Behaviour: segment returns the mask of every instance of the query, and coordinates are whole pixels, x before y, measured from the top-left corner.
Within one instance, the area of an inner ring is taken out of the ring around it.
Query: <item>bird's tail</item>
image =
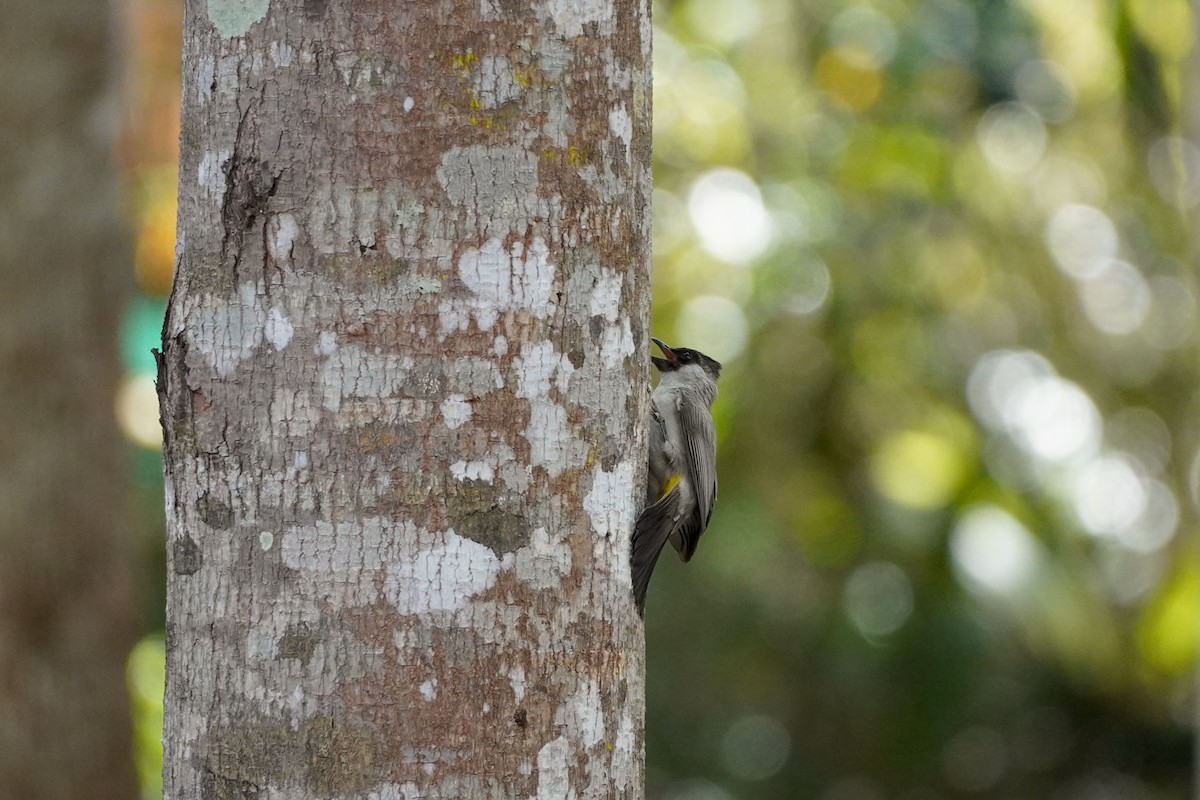
[[[651,505],[644,509],[637,520],[632,538],[631,562],[634,596],[639,614],[643,614],[649,581],[659,556],[668,539],[678,517],[682,493],[677,485],[672,485],[671,489]]]

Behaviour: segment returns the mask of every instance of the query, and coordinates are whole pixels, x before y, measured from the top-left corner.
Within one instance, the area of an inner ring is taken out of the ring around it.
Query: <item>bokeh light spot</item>
[[[1048,461],[1065,462],[1094,450],[1098,445],[1100,437],[1100,415],[1090,397],[1076,384],[1054,376],[1035,381],[1019,399],[1015,408],[1018,442],[1035,455]]]
[[[870,562],[860,566],[852,573],[845,586],[843,601],[846,613],[857,629],[868,639],[875,639],[895,632],[907,621],[913,610],[913,589],[905,572],[897,565],[886,562]]]
[[[882,93],[883,77],[869,52],[857,48],[842,47],[829,50],[819,58],[814,71],[816,83],[834,105],[856,113],[866,111],[878,101]]]
[[[1005,511],[993,505],[983,505],[968,509],[959,519],[951,535],[950,548],[954,567],[959,578],[970,589],[1006,594],[1014,593],[1023,587],[1032,575],[1038,560],[1037,546],[1032,536],[1024,526]]]
[[[1086,530],[1096,536],[1111,536],[1120,532],[1134,523],[1146,508],[1147,496],[1135,465],[1125,454],[1108,454],[1090,460],[1076,468],[1072,482],[1073,503],[1076,515]]]
[[[1048,247],[1056,263],[1063,272],[1074,278],[1095,277],[1117,257],[1119,241],[1116,229],[1109,217],[1097,208],[1080,204],[1069,204],[1057,210],[1048,223],[1046,237]]]
[[[763,203],[759,188],[750,177],[740,171],[722,168],[706,173],[695,182],[689,195],[688,208],[693,225],[703,247],[714,256],[729,263],[745,264],[761,255],[769,245],[771,232],[770,220]]]
[[[165,296],[170,292],[173,276],[176,236],[176,211],[174,202],[159,204],[147,212],[137,232],[135,259],[135,273],[138,286],[146,295]]]
[[[155,634],[146,637],[135,645],[126,662],[126,678],[129,694],[133,731],[134,759],[144,797],[160,797],[162,790],[162,742],[164,703],[165,661],[165,645],[162,635]]]
[[[778,720],[766,715],[748,715],[734,722],[723,737],[721,747],[722,762],[731,775],[746,781],[759,781],[767,779],[778,773],[787,762],[791,747],[791,738],[787,730]]]
[[[1081,281],[1079,291],[1085,313],[1094,326],[1103,332],[1118,335],[1131,333],[1139,327],[1145,319],[1149,310],[1151,298],[1149,287],[1139,270],[1124,261],[1115,260],[1110,262],[1095,275]]]
[[[149,449],[160,449],[162,441],[162,432],[159,421],[159,405],[154,379],[146,374],[134,374],[126,377],[118,387],[115,411],[120,428],[127,438],[139,446]]]
[[[1179,507],[1175,495],[1168,486],[1159,480],[1147,479],[1144,483],[1145,505],[1141,514],[1135,522],[1118,532],[1120,543],[1134,552],[1148,554],[1160,550],[1173,539],[1179,522]]]
[[[950,440],[931,433],[910,430],[894,434],[882,443],[872,457],[871,475],[876,488],[894,502],[916,509],[927,510],[939,508],[946,504],[962,482],[966,459],[964,453]]]
[[[1138,627],[1138,642],[1143,658],[1152,668],[1173,674],[1184,674],[1192,668],[1200,648],[1200,627],[1196,623],[1196,609],[1200,607],[1200,567],[1193,551],[1189,557],[1180,559],[1179,566],[1147,609]]]
[[[812,257],[797,263],[791,273],[791,291],[782,297],[782,307],[785,312],[799,316],[809,315],[820,309],[825,303],[829,295],[832,284],[831,275],[825,263],[818,258]]]
[[[1067,463],[1098,451],[1102,432],[1099,412],[1090,397],[1079,386],[1056,375],[1052,365],[1041,356],[1030,351],[992,351],[978,359],[967,381],[967,397],[975,414],[987,427],[1007,433],[1014,443],[1030,454],[1049,462]]]
[[[1046,149],[1046,132],[1040,117],[1029,107],[1019,103],[1006,102],[992,106],[981,117],[977,130],[977,135],[981,150],[990,165],[998,171],[1013,174],[1026,174],[1038,165]]]
[[[1148,281],[1151,297],[1151,308],[1141,330],[1154,347],[1164,350],[1173,350],[1188,342],[1195,329],[1196,315],[1196,302],[1191,289],[1176,277],[1167,275],[1156,275]]]

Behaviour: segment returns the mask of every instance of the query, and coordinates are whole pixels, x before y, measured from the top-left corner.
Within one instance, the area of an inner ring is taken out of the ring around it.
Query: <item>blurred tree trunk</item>
[[[109,5],[78,0],[23,0],[6,4],[0,38],[0,228],[0,568],[0,798],[131,798],[137,796],[123,664],[132,645],[131,548],[118,521],[126,471],[118,458],[122,447],[113,412],[113,400],[120,369],[117,350],[118,314],[127,289],[128,255],[117,215],[116,180],[110,156],[118,116],[114,93],[113,17]]]
[[[630,597],[627,538],[640,494],[645,438],[650,176],[647,1],[521,3],[494,1],[189,0],[186,7],[178,269],[160,359],[169,545],[165,783],[167,798],[371,796],[381,798],[641,797],[643,664],[641,628]]]

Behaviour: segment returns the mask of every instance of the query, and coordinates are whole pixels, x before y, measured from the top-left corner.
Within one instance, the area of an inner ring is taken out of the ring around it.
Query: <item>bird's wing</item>
[[[679,551],[684,561],[689,560],[694,553],[699,538],[707,526],[711,516],[717,493],[716,456],[716,443],[715,428],[707,404],[687,392],[679,392],[677,396],[677,406],[684,432],[684,463],[687,477],[696,497],[697,515],[694,520],[688,520],[681,531],[683,548]]]
[[[669,536],[674,529],[681,514],[682,493],[677,484],[654,503],[642,511],[637,521],[632,538],[631,564],[634,595],[639,613],[644,611],[646,593],[654,567]]]

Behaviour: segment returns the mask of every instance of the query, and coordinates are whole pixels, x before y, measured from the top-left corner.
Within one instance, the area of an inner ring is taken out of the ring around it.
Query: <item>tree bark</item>
[[[188,0],[186,8],[178,266],[160,362],[169,545],[165,797],[493,798],[641,797],[644,643],[630,594],[629,536],[644,478],[650,181],[648,0],[432,0],[420,3],[330,0]]]
[[[126,475],[112,406],[120,370],[117,349],[118,317],[130,273],[126,243],[115,210],[119,207],[111,152],[118,115],[113,76],[113,17],[108,3],[83,0],[24,0],[6,5],[0,43],[0,235],[0,471],[0,797],[46,800],[137,797],[124,667],[133,638],[130,574],[131,547],[119,522]]]

